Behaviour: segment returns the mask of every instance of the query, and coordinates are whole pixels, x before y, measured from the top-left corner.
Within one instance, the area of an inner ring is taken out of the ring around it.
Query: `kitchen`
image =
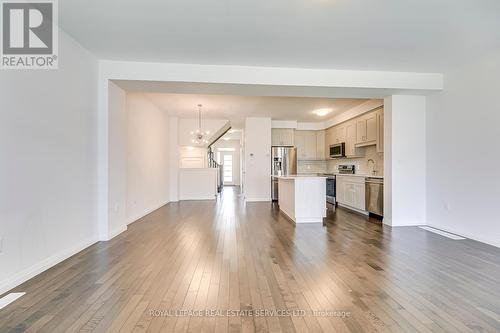
[[[294,128],[272,128],[272,179],[271,183],[273,200],[278,202],[281,210],[296,223],[307,222],[320,222],[319,216],[326,217],[326,208],[333,208],[339,206],[361,214],[383,218],[384,144],[384,114],[383,105],[368,111],[343,120],[327,128],[302,130]],[[312,196],[325,202],[325,206],[318,207],[314,215],[315,219],[307,219],[297,220],[294,216],[303,214],[296,208],[295,212],[290,213],[290,209],[282,209],[282,206],[291,207],[288,193],[279,193],[284,190],[290,191],[289,187],[280,184],[292,179],[303,182],[307,179],[316,179],[322,182],[324,189],[324,194],[317,189],[306,188],[305,192],[295,191],[297,195],[292,198],[295,207],[301,201]],[[276,154],[280,149],[286,153]]]

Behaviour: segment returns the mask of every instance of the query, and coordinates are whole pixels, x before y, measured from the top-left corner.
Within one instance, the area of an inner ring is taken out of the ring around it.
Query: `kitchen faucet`
[[[375,175],[376,175],[377,170],[376,169],[376,162],[372,159],[368,159],[367,162],[368,167],[371,161],[373,164],[372,174]]]

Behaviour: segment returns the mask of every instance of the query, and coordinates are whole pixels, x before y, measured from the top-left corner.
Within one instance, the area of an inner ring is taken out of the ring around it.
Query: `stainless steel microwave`
[[[340,158],[345,157],[345,143],[337,143],[339,144],[330,145],[329,154],[330,158]]]

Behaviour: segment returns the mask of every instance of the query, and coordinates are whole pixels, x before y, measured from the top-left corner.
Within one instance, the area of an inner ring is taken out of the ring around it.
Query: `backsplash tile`
[[[376,175],[380,176],[384,176],[384,166],[383,153],[376,153],[376,145],[364,147],[365,151],[365,156],[361,158],[353,158],[339,159],[329,160],[327,163],[327,172],[336,172],[338,169],[338,165],[343,164],[351,164],[355,166],[356,173],[365,174],[371,174],[374,167],[376,171]],[[371,159],[375,162],[375,166],[371,161],[369,166],[368,164],[368,160]]]
[[[375,144],[372,146],[364,147],[365,152],[365,156],[361,158],[350,158],[336,159],[324,161],[297,161],[297,173],[301,174],[318,173],[330,173],[338,171],[338,165],[343,164],[353,164],[356,168],[356,173],[366,174],[370,174],[374,166],[378,176],[384,176],[384,166],[383,153],[377,153]],[[371,162],[368,166],[368,160],[371,159],[375,162],[375,167]]]

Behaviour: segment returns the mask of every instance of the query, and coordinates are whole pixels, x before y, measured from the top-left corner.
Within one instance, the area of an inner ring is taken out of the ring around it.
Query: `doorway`
[[[235,185],[235,172],[234,153],[232,152],[221,152],[221,160],[223,168],[223,185]]]

